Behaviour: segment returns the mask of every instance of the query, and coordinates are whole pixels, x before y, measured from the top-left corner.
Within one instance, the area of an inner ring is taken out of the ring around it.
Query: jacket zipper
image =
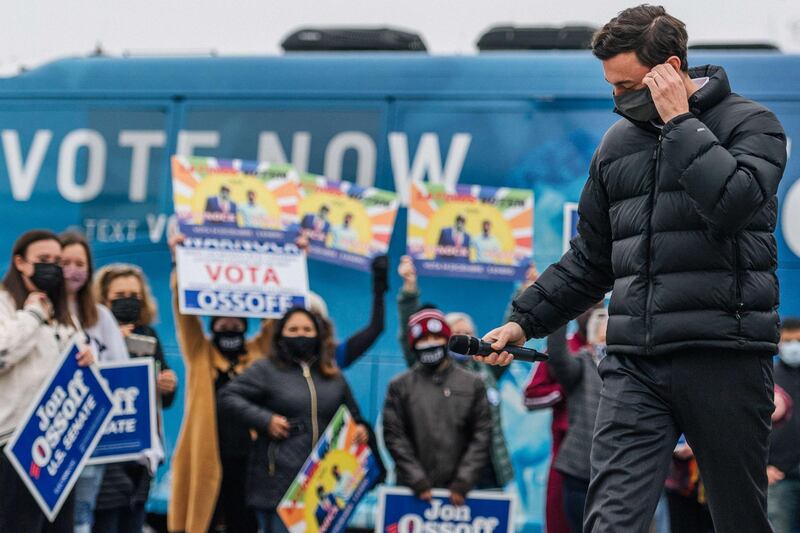
[[[735,287],[736,305],[735,314],[738,325],[738,335],[742,336],[742,318],[741,313],[744,307],[744,304],[742,300],[742,293],[739,269],[739,251],[738,238],[734,235],[733,239],[734,253],[734,265]]]
[[[310,368],[307,363],[301,362],[302,373],[307,383],[309,389],[311,402],[312,445],[312,448],[317,442],[319,437],[317,395],[316,391],[310,371]],[[276,443],[271,442],[268,448],[268,469],[270,476],[274,476],[276,470],[275,449]]]
[[[655,210],[658,188],[660,152],[662,136],[659,133],[657,144],[652,157],[655,162],[655,170],[652,190],[651,211],[649,218],[649,225],[647,261],[648,290],[645,311],[645,331],[646,335],[645,348],[645,354],[649,355],[652,349],[651,344],[652,318],[652,313],[651,309],[653,297],[653,285],[652,266],[653,260],[652,256],[653,224],[653,219]]]
[[[317,410],[318,410],[317,403],[317,394],[310,371],[309,365],[305,362],[300,362],[302,369],[304,378],[305,378],[309,389],[311,400],[311,413],[312,435],[312,447],[316,444],[319,437],[319,432],[317,416],[318,415]]]

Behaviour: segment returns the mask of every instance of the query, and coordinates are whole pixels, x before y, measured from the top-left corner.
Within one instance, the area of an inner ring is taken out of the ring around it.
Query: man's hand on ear
[[[650,90],[652,98],[662,120],[665,124],[676,117],[689,112],[688,97],[687,90],[682,77],[670,63],[656,65],[644,78],[643,82]]]

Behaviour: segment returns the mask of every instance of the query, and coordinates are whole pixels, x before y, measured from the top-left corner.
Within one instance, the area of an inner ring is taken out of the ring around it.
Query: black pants
[[[49,522],[7,458],[0,446],[0,532],[5,533],[72,533],[74,528],[74,500],[72,494],[68,496],[54,522]]]
[[[562,473],[563,486],[562,486],[565,514],[568,522],[569,528],[572,533],[581,533],[584,516],[584,511],[589,481],[575,477]]]
[[[712,520],[707,506],[697,501],[697,496],[684,496],[679,494],[668,492],[667,495],[669,510],[670,522],[670,528],[673,533],[713,533],[714,531]]]
[[[592,476],[587,497],[584,532],[611,532],[639,533],[647,531],[663,487],[676,441],[680,433],[684,433],[695,454],[706,489],[712,518],[717,533],[755,533],[772,532],[766,513],[766,470],[773,398],[772,357],[736,352],[727,353],[694,351],[655,357],[629,357],[610,355],[599,364],[603,385],[591,452]]]
[[[217,508],[217,518],[226,525],[225,531],[229,533],[256,533],[258,526],[254,510],[246,506],[246,484],[248,457],[244,456],[222,456],[222,478]]]
[[[95,512],[95,520],[93,528],[93,533],[142,533],[146,518],[145,503],[143,502],[121,508],[111,509],[97,509]]]

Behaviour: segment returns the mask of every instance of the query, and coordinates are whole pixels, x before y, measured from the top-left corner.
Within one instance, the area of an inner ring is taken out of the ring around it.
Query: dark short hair
[[[800,330],[800,318],[794,317],[787,317],[782,320],[781,327],[781,331],[793,331]]]
[[[650,68],[663,63],[671,56],[677,56],[681,62],[681,70],[688,71],[687,50],[688,36],[684,22],[668,14],[662,6],[643,4],[622,11],[595,33],[592,39],[592,52],[599,60],[607,60],[621,53],[634,52],[641,63]]]

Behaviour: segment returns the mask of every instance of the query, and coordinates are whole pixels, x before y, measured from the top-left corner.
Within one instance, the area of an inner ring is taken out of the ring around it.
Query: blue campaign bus
[[[168,283],[171,265],[165,241],[167,222],[172,210],[169,158],[172,153],[290,162],[301,169],[398,191],[404,196],[411,180],[532,188],[535,194],[535,259],[541,269],[559,258],[572,223],[564,220],[565,206],[577,201],[593,151],[606,128],[617,119],[600,65],[588,52],[487,53],[468,57],[434,57],[417,54],[293,54],[280,57],[136,58],[89,58],[60,60],[0,82],[0,200],[2,248],[8,251],[17,235],[30,227],[82,228],[92,242],[99,264],[125,260],[143,266],[162,308],[157,327],[172,366],[182,375],[182,366],[173,331]],[[519,498],[517,525],[526,532],[541,532],[550,437],[548,412],[526,413],[520,395],[532,367],[517,362],[501,381],[505,426],[518,481],[510,488]],[[779,115],[791,141],[800,138],[800,56],[752,53],[693,54],[691,64],[715,63],[725,66],[735,91],[764,103]],[[387,305],[386,331],[377,344],[347,373],[364,411],[376,421],[388,380],[405,368],[397,342],[395,298],[401,281],[393,274]],[[789,163],[779,191],[781,216],[778,232],[783,315],[800,315],[800,166],[790,147]],[[326,299],[340,337],[347,337],[367,320],[371,298],[368,275],[329,264],[310,263],[310,286]],[[508,282],[420,279],[424,299],[446,309],[471,312],[480,331],[500,323],[514,287]],[[166,465],[153,487],[150,509],[165,512],[170,479]],[[183,407],[182,398],[165,413],[167,449],[174,448]],[[389,254],[394,266],[404,251],[406,217],[404,208],[398,218]]]

